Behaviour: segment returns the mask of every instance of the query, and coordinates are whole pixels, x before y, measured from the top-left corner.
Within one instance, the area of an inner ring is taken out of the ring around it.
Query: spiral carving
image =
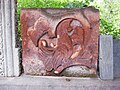
[[[55,31],[55,35],[54,36],[50,34],[51,32],[51,30],[49,26],[49,23],[43,19],[40,18],[35,22],[34,27],[33,29],[28,30],[29,35],[34,44],[38,47],[40,51],[39,55],[41,59],[44,63],[47,71],[51,71],[53,69],[58,73],[60,73],[63,69],[72,65],[82,64],[88,66],[90,65],[81,62],[78,59],[76,63],[75,61],[77,58],[78,57],[82,57],[81,54],[82,56],[85,47],[84,43],[86,39],[88,39],[91,37],[84,37],[85,31],[83,28],[83,26],[79,20],[72,18],[67,18],[63,20],[60,21],[57,26]],[[39,33],[39,38],[36,39],[32,37],[35,37],[34,33]],[[49,65],[49,60],[50,59],[46,59],[48,57],[49,58],[49,56],[53,58],[50,58],[52,63],[51,64],[53,65]],[[41,53],[48,55],[47,57],[42,56],[41,57]],[[60,68],[62,69],[58,70],[56,70]],[[86,30],[89,31],[90,31],[90,29]],[[46,62],[45,59],[48,60]],[[40,30],[40,31],[38,30],[39,28]],[[47,26],[44,26],[45,25]]]

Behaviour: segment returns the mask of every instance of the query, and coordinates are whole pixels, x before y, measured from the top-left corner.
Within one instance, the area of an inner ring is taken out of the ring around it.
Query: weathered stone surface
[[[90,8],[78,9],[25,9],[21,10],[21,23],[22,41],[23,54],[22,52],[23,58],[23,63],[24,71],[26,74],[45,75],[53,75],[53,73],[58,74],[59,74],[66,68],[76,65],[80,66],[84,66],[87,68],[96,72],[96,68],[98,57],[98,45],[99,25],[99,14],[98,10],[97,10],[92,7],[88,7]]]
[[[88,68],[85,66],[72,66],[67,68],[59,75],[63,76],[67,76],[72,77],[70,76],[75,77],[88,77],[86,76],[96,77],[96,72],[93,68],[93,70]]]

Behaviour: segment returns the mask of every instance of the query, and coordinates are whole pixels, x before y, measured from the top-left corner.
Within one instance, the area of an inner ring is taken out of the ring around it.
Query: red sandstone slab
[[[61,72],[66,68],[73,66],[84,66],[93,72],[90,74],[96,74],[97,65],[98,57],[98,45],[99,25],[99,11],[92,7],[87,7],[89,8],[77,9],[27,9],[22,9],[20,19],[21,17],[21,23],[22,41],[22,45],[23,53],[22,51],[24,73],[28,74],[43,75],[53,75],[55,74],[60,75]]]

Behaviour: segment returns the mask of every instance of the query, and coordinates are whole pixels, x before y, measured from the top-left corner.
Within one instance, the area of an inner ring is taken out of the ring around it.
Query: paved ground
[[[73,78],[69,77],[55,77],[49,76],[51,77],[45,76],[31,76],[23,75],[19,77],[0,77],[0,90],[120,90],[120,78],[114,79],[116,80],[109,80],[105,81],[95,78],[81,78],[71,77]]]

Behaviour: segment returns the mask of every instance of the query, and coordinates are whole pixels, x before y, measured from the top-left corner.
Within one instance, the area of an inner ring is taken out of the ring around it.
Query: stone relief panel
[[[92,7],[87,7],[89,8],[77,9],[22,9],[21,12],[21,22],[22,42],[22,48],[23,50],[22,55],[23,59],[22,64],[23,62],[24,73],[34,75],[60,75],[67,68],[74,66],[84,66],[89,69],[91,75],[92,74],[96,74],[97,65],[98,57],[98,45],[99,25],[99,11],[96,9]]]

